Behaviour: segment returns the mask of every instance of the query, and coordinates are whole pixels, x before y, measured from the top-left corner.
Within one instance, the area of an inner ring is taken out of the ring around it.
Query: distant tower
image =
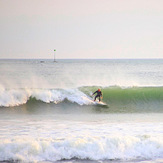
[[[54,49],[54,62],[56,62],[56,49]]]

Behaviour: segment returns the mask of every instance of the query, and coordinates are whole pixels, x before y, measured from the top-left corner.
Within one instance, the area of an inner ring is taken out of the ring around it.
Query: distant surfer
[[[95,97],[94,101],[96,101],[97,96],[99,98],[99,102],[100,102],[102,97],[102,93],[100,89],[99,89],[93,93],[92,96],[97,93],[97,95]]]

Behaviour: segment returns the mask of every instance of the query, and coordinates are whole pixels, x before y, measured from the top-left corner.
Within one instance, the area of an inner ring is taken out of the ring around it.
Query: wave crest
[[[87,95],[81,91],[77,89],[37,89],[17,89],[7,90],[3,89],[5,90],[1,90],[0,99],[0,106],[7,107],[18,106],[24,104],[26,104],[28,100],[33,99],[33,98],[40,101],[47,103],[53,103],[57,104],[60,103],[66,99],[71,102],[74,103],[76,103],[80,105],[86,105],[90,104],[90,100],[86,100]]]

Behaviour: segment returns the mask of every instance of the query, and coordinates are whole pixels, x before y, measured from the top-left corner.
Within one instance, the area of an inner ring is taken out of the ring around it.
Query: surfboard
[[[91,104],[105,106],[109,106],[107,104],[101,101],[100,102],[98,101],[94,101],[92,98],[88,97],[83,97],[85,96],[81,97],[85,100],[86,100]]]
[[[101,101],[100,102],[98,101],[93,101],[94,103],[98,105],[107,106],[107,104]]]

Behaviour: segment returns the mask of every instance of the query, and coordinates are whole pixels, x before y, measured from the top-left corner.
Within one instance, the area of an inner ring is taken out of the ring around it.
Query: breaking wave
[[[77,89],[14,89],[10,90],[1,90],[0,97],[0,106],[8,107],[17,106],[24,104],[28,103],[26,102],[32,99],[38,100],[47,103],[53,103],[57,104],[62,102],[66,99],[69,101],[74,103],[74,102],[80,105],[86,105],[90,104],[82,97],[87,97],[87,95]]]
[[[91,105],[95,104],[89,99],[92,99],[92,93],[99,87],[95,87],[91,86],[93,87],[81,87],[74,89],[0,89],[0,106],[3,107],[12,107],[21,105],[25,104],[29,101],[36,100],[36,101],[40,101],[46,103],[53,103],[55,104],[64,103],[66,99],[66,101],[80,105]],[[127,107],[129,109],[133,109],[137,108],[142,109],[142,107],[145,108],[149,109],[149,108],[154,111],[163,111],[163,87],[129,87],[125,88],[114,86],[110,87],[101,88],[103,93],[103,101],[109,105],[115,108],[119,106],[123,107]]]

